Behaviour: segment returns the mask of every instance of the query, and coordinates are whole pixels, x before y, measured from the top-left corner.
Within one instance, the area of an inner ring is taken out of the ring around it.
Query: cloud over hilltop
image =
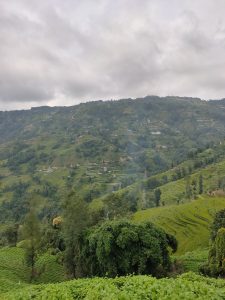
[[[183,0],[150,0],[99,0],[95,1],[87,0],[53,0],[38,1],[30,0],[14,0],[8,1],[0,0],[0,110],[6,109],[23,108],[40,105],[70,105],[89,100],[144,96],[150,94],[164,95],[197,96],[205,99],[225,97],[225,6],[223,0]]]

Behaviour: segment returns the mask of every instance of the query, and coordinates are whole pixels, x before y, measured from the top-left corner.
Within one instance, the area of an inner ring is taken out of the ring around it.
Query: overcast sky
[[[225,98],[225,0],[219,0],[38,0],[0,0],[0,110],[26,108],[42,105],[71,105],[86,101],[102,99],[116,99],[128,97],[134,98],[149,95],[157,95],[162,96],[171,95],[199,97],[203,99],[212,99]]]

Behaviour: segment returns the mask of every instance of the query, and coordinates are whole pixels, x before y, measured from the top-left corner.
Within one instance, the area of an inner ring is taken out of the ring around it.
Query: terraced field
[[[22,249],[14,247],[12,248],[7,248],[9,247],[0,249],[0,293],[5,291],[12,290],[24,287],[26,286],[29,278],[29,271],[27,267],[25,266],[24,261],[24,253]]]
[[[194,180],[198,183],[199,176],[202,175],[203,179],[204,191],[215,190],[218,186],[218,179],[224,177],[221,175],[225,173],[225,158],[221,161],[213,164],[202,168],[194,172],[190,177],[190,182]],[[182,179],[170,182],[166,184],[161,186],[160,188],[162,192],[161,201],[164,201],[166,205],[170,205],[175,203],[179,199],[183,199],[182,202],[186,202],[189,200],[184,198],[186,186],[186,180],[187,179],[183,178]],[[164,174],[170,174],[171,172],[170,170],[169,172],[161,173]]]
[[[0,294],[7,291],[12,291],[23,288],[29,285],[29,269],[26,265],[24,259],[24,253],[23,249],[16,247],[6,247],[0,249]],[[46,254],[40,256],[36,263],[36,269],[39,275],[38,278],[37,283],[49,283],[60,282],[65,280],[65,273],[62,265],[57,262],[57,257],[46,253]]]
[[[224,208],[225,208],[225,197],[216,197],[202,196],[197,199],[189,203],[178,205],[173,205],[165,207],[152,208],[135,213],[133,219],[138,222],[141,221],[150,221],[161,227],[169,233],[173,234],[177,239],[179,244],[178,249],[178,254],[182,254],[188,251],[192,251],[198,249],[203,249],[208,247],[209,237],[209,228],[213,218],[215,212]]]

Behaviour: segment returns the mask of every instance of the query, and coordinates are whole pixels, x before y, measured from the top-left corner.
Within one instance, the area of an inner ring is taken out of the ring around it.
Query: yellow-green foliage
[[[31,286],[28,288],[22,289],[15,292],[11,292],[0,295],[2,300],[26,300],[30,299],[55,300],[71,300],[75,299],[98,300],[133,300],[137,299],[166,300],[190,300],[194,299],[215,300],[225,299],[225,281],[223,280],[205,278],[193,273],[188,273],[178,277],[177,279],[167,278],[156,280],[158,279],[148,276],[135,276],[119,277],[114,279],[100,278],[74,280],[58,284],[51,284]]]
[[[199,267],[206,263],[208,259],[208,249],[204,249],[206,250],[198,250],[190,252],[186,252],[185,254],[179,256],[171,257],[175,260],[177,260],[182,263],[182,269],[185,273],[186,272],[190,271],[198,273],[199,271]]]
[[[218,267],[222,267],[225,268],[225,228],[220,228],[217,233],[217,234],[215,242],[216,257],[216,261],[218,265]]]
[[[141,211],[135,212],[133,219],[138,222],[141,221],[150,221],[163,228],[167,232],[173,235],[177,238],[178,242],[178,253],[180,254],[198,249],[203,249],[208,247],[209,239],[209,227],[213,219],[215,212],[220,210],[225,207],[225,197],[216,197],[202,196],[197,199],[192,201],[192,202],[180,205],[173,205],[165,207],[161,207],[153,208]]]

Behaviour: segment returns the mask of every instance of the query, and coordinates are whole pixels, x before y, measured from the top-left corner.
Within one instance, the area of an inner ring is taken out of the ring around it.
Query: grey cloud
[[[8,1],[0,0],[0,109],[25,108],[35,105],[58,105],[62,103],[69,105],[89,100],[144,96],[148,94],[191,96],[197,96],[205,99],[214,98],[224,98],[225,92],[224,80],[225,58],[225,8],[223,0],[201,0],[197,1],[161,0],[122,0],[75,1],[69,0],[62,1],[58,0],[35,1],[31,0],[14,0]]]

